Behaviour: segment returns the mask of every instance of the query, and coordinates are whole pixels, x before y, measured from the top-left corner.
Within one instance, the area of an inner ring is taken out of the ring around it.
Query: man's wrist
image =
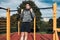
[[[33,9],[31,7],[30,11],[33,12]]]

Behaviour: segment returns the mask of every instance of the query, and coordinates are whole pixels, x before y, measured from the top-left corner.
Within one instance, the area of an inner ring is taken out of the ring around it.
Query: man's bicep
[[[21,12],[20,17],[23,17],[23,9],[21,9]]]

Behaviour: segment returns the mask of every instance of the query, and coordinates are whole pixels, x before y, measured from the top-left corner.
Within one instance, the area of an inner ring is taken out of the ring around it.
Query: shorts
[[[19,31],[24,32],[30,32],[30,26],[31,26],[30,22],[23,22],[21,26],[21,30]]]

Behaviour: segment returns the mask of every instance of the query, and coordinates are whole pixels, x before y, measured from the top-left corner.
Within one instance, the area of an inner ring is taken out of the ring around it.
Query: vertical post
[[[7,40],[10,40],[10,8],[8,8],[7,11]]]
[[[20,35],[20,21],[18,21],[18,35]]]
[[[56,16],[57,4],[55,2],[53,5],[53,32],[54,30],[53,36],[53,40],[58,40],[58,36],[57,32],[56,28],[57,30],[57,20]]]
[[[36,40],[36,15],[34,18],[34,40]]]

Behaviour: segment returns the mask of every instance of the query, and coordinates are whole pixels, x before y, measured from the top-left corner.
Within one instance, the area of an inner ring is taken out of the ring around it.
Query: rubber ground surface
[[[53,37],[52,34],[36,34],[36,40],[52,40]],[[10,37],[12,38],[9,40],[20,40],[20,34],[19,36],[17,32],[16,32],[12,34],[11,35]],[[29,33],[28,36],[28,40],[34,40],[34,38],[33,33]],[[1,34],[0,36],[0,40],[6,40],[6,35],[2,36]],[[60,37],[59,38],[60,40]]]

